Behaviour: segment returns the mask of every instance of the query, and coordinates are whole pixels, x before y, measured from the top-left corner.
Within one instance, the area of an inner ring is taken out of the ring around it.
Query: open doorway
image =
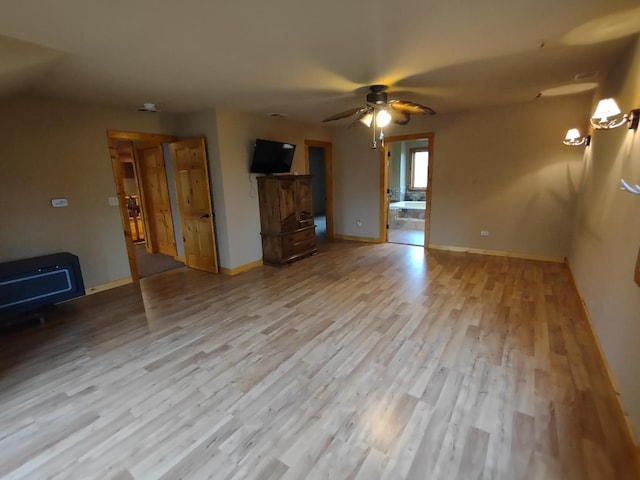
[[[383,154],[383,170],[382,174],[384,193],[382,194],[381,217],[384,230],[380,232],[382,240],[388,242],[429,247],[430,225],[434,134],[430,134],[418,134],[386,138]]]
[[[171,170],[171,163],[162,144],[125,140],[118,140],[116,144],[118,158],[119,174],[123,180],[124,197],[139,278],[148,277],[165,271],[184,266],[184,262],[178,252],[183,243],[176,240],[180,237],[180,224],[173,182],[168,181],[168,174]]]
[[[131,274],[133,280],[185,265],[192,268],[218,273],[218,265],[215,238],[214,217],[211,199],[205,140],[201,138],[179,140],[169,135],[108,131],[109,146]]]
[[[333,195],[332,172],[332,144],[328,142],[305,140],[305,150],[306,170],[312,177],[311,181],[312,193],[312,200],[314,220],[316,227],[316,241],[319,243],[333,238]]]

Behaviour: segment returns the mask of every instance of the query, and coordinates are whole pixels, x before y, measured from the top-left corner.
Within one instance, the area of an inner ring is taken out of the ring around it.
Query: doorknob
[[[209,218],[212,216],[208,213],[205,214],[200,217],[202,219]]]

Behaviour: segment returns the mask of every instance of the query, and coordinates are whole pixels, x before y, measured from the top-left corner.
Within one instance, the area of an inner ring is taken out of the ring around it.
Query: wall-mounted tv
[[[261,173],[265,174],[286,173],[290,171],[296,146],[292,144],[261,139],[257,139],[255,145],[250,169],[250,173]]]

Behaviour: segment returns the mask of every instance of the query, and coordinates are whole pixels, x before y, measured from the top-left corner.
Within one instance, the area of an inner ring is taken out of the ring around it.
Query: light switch
[[[68,205],[68,199],[64,198],[56,198],[51,200],[51,204],[54,208],[67,207]]]
[[[109,206],[116,207],[119,205],[117,196],[110,196],[112,197],[108,197],[108,202]]]

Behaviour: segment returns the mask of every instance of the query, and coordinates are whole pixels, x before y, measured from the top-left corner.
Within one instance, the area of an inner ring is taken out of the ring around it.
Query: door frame
[[[428,140],[429,161],[428,170],[428,181],[426,193],[425,223],[424,238],[424,248],[428,250],[430,242],[432,192],[433,186],[432,182],[433,176],[435,132],[428,132],[426,133],[420,133],[385,137],[384,142],[384,148],[380,148],[380,191],[379,214],[379,222],[380,228],[378,242],[383,243],[388,243],[388,197],[387,193],[388,185],[388,163],[387,161],[390,142],[397,142],[426,139]]]
[[[325,178],[326,200],[325,204],[326,216],[326,237],[329,241],[334,239],[334,225],[333,172],[333,166],[332,143],[327,141],[304,140],[305,166],[305,173],[309,174],[309,148],[312,147],[324,148],[325,152]]]
[[[128,212],[125,200],[124,182],[117,147],[117,141],[137,141],[162,144],[175,141],[178,138],[172,135],[111,130],[107,130],[107,138],[117,195],[125,242],[130,268],[132,281],[135,283],[139,282],[139,275],[135,253],[135,249],[130,228]]]

